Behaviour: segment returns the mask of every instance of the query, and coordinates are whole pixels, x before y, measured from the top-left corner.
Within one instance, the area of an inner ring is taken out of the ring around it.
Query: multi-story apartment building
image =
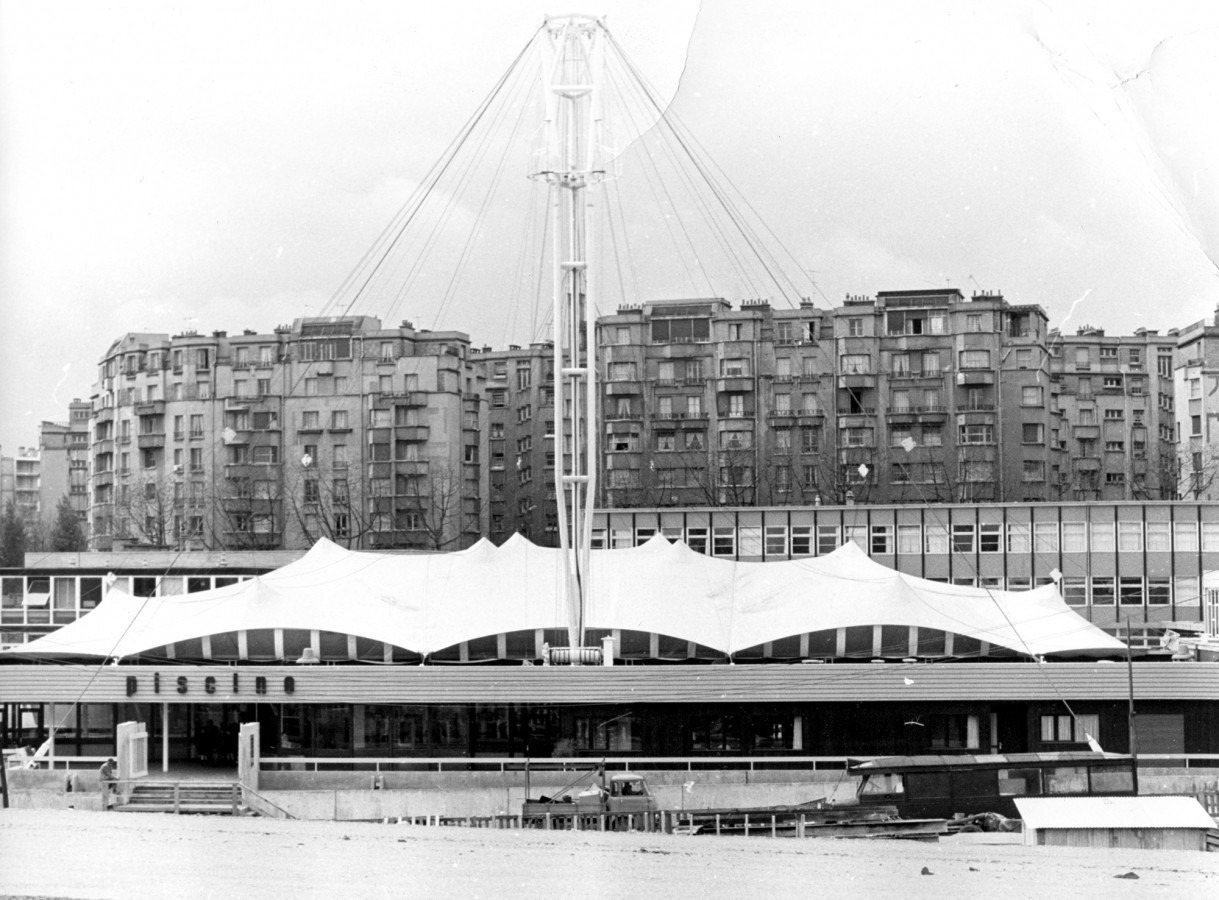
[[[375,317],[300,319],[269,334],[128,334],[111,345],[100,365],[93,421],[92,545],[103,550],[119,539],[156,546],[263,549],[305,547],[324,536],[352,547],[419,547],[453,549],[471,544],[485,529],[487,495],[481,374],[469,359],[468,337],[462,333],[417,331],[407,323],[386,330]]]
[[[1175,329],[1164,335],[1143,328],[1128,336],[1107,336],[1104,330],[1085,325],[1073,336],[1053,335],[1051,369],[1064,417],[1062,429],[1051,438],[1067,451],[1069,462],[1054,477],[1055,499],[1093,500],[1158,499],[1175,497],[1177,492],[1173,370],[1178,336]]]
[[[1212,321],[1202,320],[1177,331],[1177,356],[1173,382],[1175,404],[1173,428],[1178,451],[1172,456],[1166,477],[1174,479],[1180,496],[1188,500],[1219,500],[1219,377],[1219,310]]]
[[[825,417],[833,402],[830,326],[829,315],[806,304],[797,310],[775,310],[765,303],[744,304],[736,311],[725,300],[662,301],[624,307],[598,321],[598,339],[602,381],[603,468],[600,491],[606,506],[624,506],[810,503],[823,487],[821,465]]]
[[[88,533],[89,511],[89,486],[90,422],[93,405],[88,401],[74,399],[69,406],[69,419],[67,423],[45,421],[41,424],[40,437],[41,468],[40,497],[43,526],[49,535],[56,516],[60,499],[66,496],[78,518],[84,533]]]
[[[1047,317],[1039,307],[1009,305],[1000,295],[980,294],[968,300],[952,289],[882,292],[875,298],[849,297],[845,305],[827,313],[805,302],[799,309],[777,310],[764,303],[747,303],[735,310],[724,300],[666,301],[622,308],[598,323],[603,375],[604,466],[602,495],[607,506],[724,505],[1039,500],[1054,498],[1052,476],[1065,454],[1056,439],[1062,416],[1050,385]]]
[[[555,487],[553,344],[546,342],[523,347],[514,345],[503,351],[477,350],[475,358],[486,378],[490,514],[489,538],[499,544],[516,532],[543,546],[558,546],[558,528]]]
[[[41,484],[43,484],[43,456],[36,446],[18,446],[16,455],[12,460],[12,481],[11,493],[6,493],[5,504],[11,500],[18,517],[26,524],[27,532],[33,532],[34,543],[38,542],[43,526],[43,498],[41,498]]]

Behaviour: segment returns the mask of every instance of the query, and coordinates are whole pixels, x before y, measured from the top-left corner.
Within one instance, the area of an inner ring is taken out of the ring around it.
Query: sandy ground
[[[767,897],[901,898],[911,900],[954,897],[1093,898],[1219,897],[1219,854],[1143,851],[1087,851],[973,843],[954,838],[935,843],[864,840],[742,838],[429,828],[395,825],[39,810],[0,810],[0,895],[7,897],[106,898],[358,898],[641,897],[742,898]]]

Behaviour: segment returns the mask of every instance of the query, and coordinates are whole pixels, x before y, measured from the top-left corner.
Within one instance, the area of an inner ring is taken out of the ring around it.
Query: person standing
[[[113,758],[108,758],[99,769],[99,781],[103,797],[103,809],[109,808],[112,798],[116,796],[118,792],[115,766],[117,761]]]

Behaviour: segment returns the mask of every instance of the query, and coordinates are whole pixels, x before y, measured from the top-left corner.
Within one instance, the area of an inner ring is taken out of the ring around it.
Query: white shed
[[[1015,803],[1023,823],[1024,844],[1103,848],[1206,850],[1207,831],[1219,827],[1195,798],[1182,796],[1125,796],[1121,797],[1060,797],[1016,798]]]

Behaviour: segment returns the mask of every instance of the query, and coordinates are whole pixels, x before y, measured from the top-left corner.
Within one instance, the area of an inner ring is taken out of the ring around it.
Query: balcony
[[[430,426],[401,426],[395,429],[395,437],[400,440],[409,441],[425,441],[429,440],[430,432]]]
[[[642,383],[637,380],[616,380],[605,383],[606,394],[610,396],[637,395],[642,392]]]
[[[114,473],[110,471],[96,473],[93,478],[94,488],[103,487],[112,485],[114,480]]]
[[[224,403],[225,410],[239,410],[248,409],[254,398],[246,397],[226,397]]]
[[[730,392],[734,393],[749,392],[754,390],[754,379],[749,376],[729,376],[719,378],[717,382],[717,391],[722,392]]]
[[[99,423],[113,421],[115,415],[115,411],[114,407],[103,407],[96,410],[93,415],[94,420]]]
[[[428,461],[400,461],[395,464],[396,474],[407,476],[426,476],[428,473]]]
[[[1084,472],[1095,471],[1099,471],[1101,467],[1101,461],[1099,457],[1095,456],[1078,456],[1074,458],[1077,471]]]
[[[134,403],[133,412],[138,416],[163,415],[165,408],[165,402],[161,400]]]
[[[838,376],[838,387],[841,389],[864,388],[875,388],[877,383],[877,375],[869,373],[851,373]]]
[[[1072,431],[1073,436],[1077,439],[1084,440],[1095,440],[1099,438],[1100,434],[1100,427],[1097,425],[1075,425]]]
[[[968,369],[957,372],[957,383],[960,385],[992,385],[996,383],[996,373],[990,369]]]
[[[837,410],[838,417],[855,417],[876,416],[876,409],[871,407],[844,407]]]
[[[152,433],[140,434],[137,439],[137,445],[139,449],[157,449],[164,448],[165,444],[165,434],[163,433]]]

